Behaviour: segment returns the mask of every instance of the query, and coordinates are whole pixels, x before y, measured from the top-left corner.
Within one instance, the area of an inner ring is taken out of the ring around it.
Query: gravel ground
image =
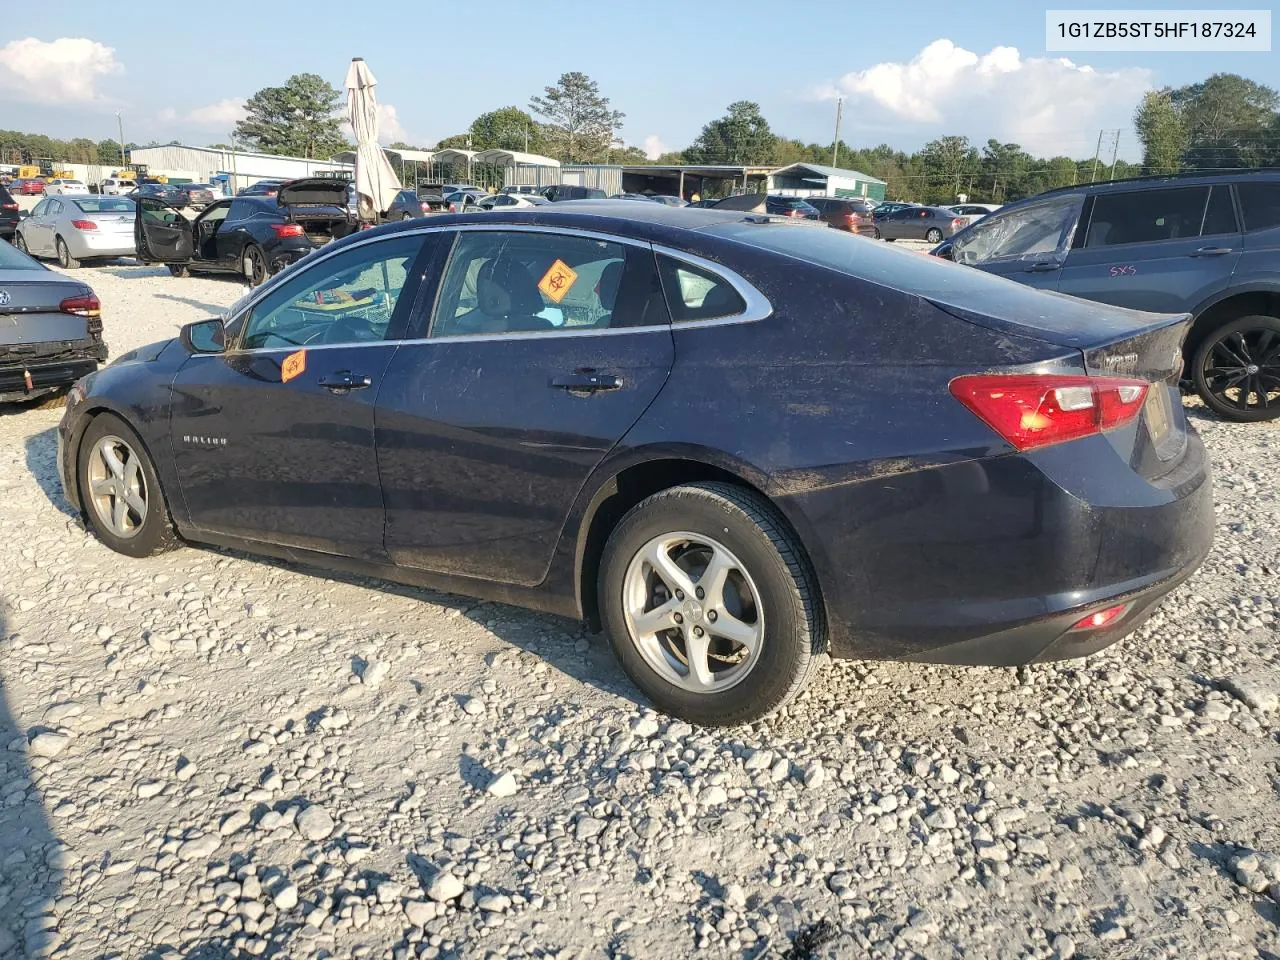
[[[797,702],[770,722],[709,733],[652,713],[614,665],[603,643],[570,622],[499,606],[192,547],[142,562],[118,557],[88,537],[59,492],[53,463],[58,410],[25,408],[0,413],[5,571],[0,584],[0,717],[8,750],[0,754],[0,955],[112,958],[553,956],[558,957],[1273,957],[1280,951],[1280,660],[1276,649],[1280,586],[1280,425],[1227,425],[1191,411],[1215,461],[1219,538],[1209,561],[1135,636],[1086,661],[1013,670],[848,662],[830,664]],[[170,278],[163,269],[121,266],[75,271],[98,291],[113,353],[175,333],[179,324],[210,315],[240,295],[232,281]]]

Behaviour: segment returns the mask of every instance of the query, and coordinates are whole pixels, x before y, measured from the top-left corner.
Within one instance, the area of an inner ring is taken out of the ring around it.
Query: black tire
[[[13,244],[15,248],[24,253],[31,254],[21,233],[15,232],[13,239]]]
[[[71,256],[64,240],[59,235],[55,242],[57,258],[59,265],[66,269],[75,269],[81,267],[81,262],[77,259]]]
[[[188,278],[190,274],[188,266],[184,264],[167,264],[170,275],[176,278]]]
[[[250,287],[256,288],[266,282],[270,275],[270,271],[267,259],[262,249],[255,244],[251,244],[245,248],[243,259],[247,258],[250,262],[249,269],[245,271],[245,278]]]
[[[804,688],[825,645],[825,620],[814,577],[804,552],[776,509],[756,493],[727,483],[705,482],[670,488],[645,499],[626,514],[608,538],[597,580],[599,610],[614,653],[630,678],[662,711],[695,723],[717,726],[750,723],[784,706]],[[655,537],[679,531],[717,539],[742,562],[759,592],[763,634],[755,665],[734,685],[723,691],[701,693],[685,690],[659,675],[635,645],[624,606],[625,580],[633,558]]]
[[[180,544],[169,514],[164,494],[150,457],[137,433],[124,421],[113,414],[103,413],[95,417],[85,429],[77,453],[76,480],[85,522],[94,535],[112,550],[131,557],[143,558],[172,549]],[[128,446],[130,454],[137,457],[147,509],[142,521],[130,536],[121,536],[114,532],[102,516],[92,494],[90,471],[95,449],[100,441],[113,436]]]
[[[875,228],[873,234],[873,238],[877,240],[882,239],[881,234],[879,228]]]
[[[1280,418],[1280,318],[1260,315],[1241,317],[1209,333],[1201,343],[1192,361],[1192,377],[1197,393],[1208,407],[1225,419],[1236,422],[1261,422]],[[1234,399],[1227,391],[1236,390]]]
[[[936,228],[930,228],[926,233],[925,238],[926,242],[937,244],[941,242],[943,238],[942,232]]]
[[[884,238],[885,242],[895,242],[896,238],[886,238],[888,237]]]

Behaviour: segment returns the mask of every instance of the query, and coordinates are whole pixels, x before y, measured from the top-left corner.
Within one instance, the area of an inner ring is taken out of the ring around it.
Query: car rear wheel
[[[1241,318],[1214,331],[1201,343],[1193,360],[1193,377],[1197,393],[1210,408],[1226,419],[1238,422],[1257,422],[1280,418],[1280,318],[1257,315]]]
[[[807,684],[824,642],[824,624],[813,576],[799,545],[773,506],[755,493],[725,483],[699,483],[667,489],[641,502],[622,519],[607,541],[598,578],[599,609],[614,652],[630,678],[663,711],[699,724],[726,725],[752,722],[788,703]]]
[[[122,419],[105,413],[95,417],[85,430],[78,451],[78,489],[89,528],[104,544],[117,552],[134,557],[146,557],[175,547],[179,542],[171,522],[157,475],[139,437]]]
[[[930,228],[926,233],[925,237],[926,241],[934,244],[941,242],[943,238],[942,232],[936,228]]]
[[[71,256],[68,248],[64,240],[60,236],[56,238],[55,246],[57,258],[59,265],[66,269],[73,269],[78,268],[82,265],[79,260]]]
[[[873,238],[878,240],[882,239],[880,231],[878,227],[873,229]]]
[[[188,266],[184,264],[169,264],[168,269],[171,275],[176,278],[184,278],[190,275]]]
[[[265,254],[257,245],[251,245],[246,248],[244,256],[245,266],[245,277],[251,287],[257,287],[265,283],[269,276],[269,270]]]

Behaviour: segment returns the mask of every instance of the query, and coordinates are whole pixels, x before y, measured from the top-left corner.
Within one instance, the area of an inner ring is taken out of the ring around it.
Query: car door
[[[172,263],[187,263],[192,259],[195,247],[192,224],[181,212],[154,195],[135,196],[135,244],[139,257],[145,262]]]
[[[45,198],[36,204],[28,218],[21,221],[23,239],[30,253],[37,256],[50,254],[52,232],[46,219],[51,205],[59,201]]]
[[[1244,222],[1241,256],[1232,280],[1233,285],[1255,289],[1280,290],[1280,270],[1276,269],[1280,261],[1280,181],[1272,179],[1240,182],[1235,185]]]
[[[534,585],[544,578],[564,523],[587,477],[642,414],[664,384],[673,360],[673,341],[650,246],[569,231],[496,225],[449,231],[450,248],[435,297],[427,297],[417,341],[405,344],[388,367],[376,409],[378,461],[387,516],[386,544],[391,560],[406,567],[522,585]]]
[[[1223,183],[1099,192],[1087,200],[1078,230],[1064,264],[1058,288],[1060,292],[1125,307],[1161,312],[1187,311],[1225,289],[1241,256],[1242,240],[1229,184]]]
[[[291,275],[248,304],[228,326],[226,353],[194,356],[185,363],[174,380],[170,431],[174,459],[190,523],[206,533],[373,560],[383,558],[383,508],[374,447],[374,402],[390,357],[395,353],[421,275],[417,263],[424,246],[423,234],[379,238],[344,247]]]
[[[913,219],[916,215],[918,208],[905,208],[891,213],[886,221],[888,230],[881,226],[882,236],[886,239],[908,239],[912,238],[911,228]]]
[[[985,217],[956,235],[949,244],[949,257],[955,261],[1041,289],[1057,289],[1067,251],[1074,235],[1083,201],[1081,193],[1066,193],[1027,203]]]

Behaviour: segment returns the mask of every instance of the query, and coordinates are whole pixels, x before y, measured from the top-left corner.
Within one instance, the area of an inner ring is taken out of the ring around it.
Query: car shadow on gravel
[[[45,956],[56,947],[58,936],[54,904],[59,897],[63,878],[63,854],[33,782],[27,732],[19,728],[8,707],[8,683],[0,670],[0,740],[9,747],[0,756],[0,892],[4,905],[0,912],[0,957]],[[5,650],[0,665],[7,661],[12,640],[4,600],[0,597],[0,642]],[[51,724],[32,728],[32,734],[54,729]],[[51,759],[36,761],[42,765],[67,761]]]
[[[157,293],[154,298],[183,304],[207,312],[210,317],[221,317],[226,310],[226,306],[214,304],[191,298],[164,293]]]
[[[79,518],[64,495],[58,475],[56,462],[57,450],[57,428],[50,428],[26,438],[25,445],[26,463],[29,471],[51,503],[61,512],[69,517]]]

